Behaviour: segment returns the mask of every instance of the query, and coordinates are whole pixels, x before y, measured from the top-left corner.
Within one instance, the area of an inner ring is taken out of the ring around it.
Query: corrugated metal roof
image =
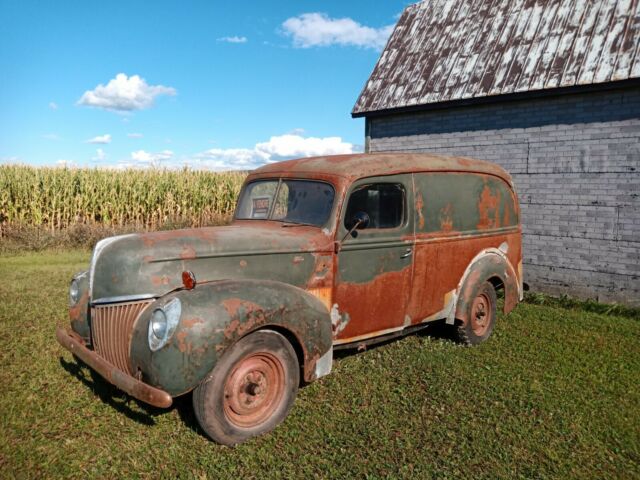
[[[640,0],[427,0],[407,7],[401,16],[375,68],[351,113],[359,115],[369,112],[490,96],[603,83],[640,77]]]

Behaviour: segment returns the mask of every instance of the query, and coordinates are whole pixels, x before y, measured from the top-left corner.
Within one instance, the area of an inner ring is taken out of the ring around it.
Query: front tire
[[[459,342],[468,345],[477,345],[487,340],[490,336],[494,328],[496,317],[497,297],[495,289],[491,283],[487,281],[477,287],[472,300],[467,307],[467,321],[456,327],[456,335]]]
[[[260,330],[241,339],[226,352],[205,380],[193,392],[193,404],[196,417],[200,426],[212,440],[225,445],[234,445],[272,430],[286,417],[294,402],[299,383],[299,365],[295,351],[287,339],[279,333],[271,330]]]

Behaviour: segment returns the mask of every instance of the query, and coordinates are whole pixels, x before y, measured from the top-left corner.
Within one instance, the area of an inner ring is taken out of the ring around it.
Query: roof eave
[[[494,103],[515,101],[557,96],[571,94],[577,94],[591,92],[612,90],[640,86],[640,78],[633,78],[629,79],[584,85],[579,85],[549,89],[532,91],[518,92],[507,94],[460,99],[441,102],[397,107],[386,109],[366,111],[351,111],[351,117],[354,118],[385,116],[396,114],[437,110]]]

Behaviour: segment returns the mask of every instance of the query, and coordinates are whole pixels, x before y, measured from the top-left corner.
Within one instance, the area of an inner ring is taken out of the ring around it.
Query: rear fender
[[[454,324],[456,319],[464,323],[468,321],[467,315],[469,303],[473,301],[474,294],[478,285],[486,281],[494,282],[497,278],[504,286],[505,301],[503,310],[506,315],[516,306],[521,295],[520,286],[516,272],[507,257],[499,248],[489,248],[480,252],[469,264],[459,283],[453,300],[456,307],[452,309],[447,318],[447,323]]]
[[[139,368],[146,382],[164,389],[173,396],[188,392],[197,386],[208,374],[225,351],[241,338],[254,331],[264,328],[272,328],[282,332],[297,344],[293,346],[301,353],[304,380],[311,381],[328,372],[331,365],[332,330],[330,316],[325,305],[315,297],[302,289],[276,281],[254,280],[227,280],[198,285],[194,290],[182,290],[166,295],[145,310],[136,322],[131,343],[131,367],[135,373]],[[182,306],[182,313],[178,327],[168,343],[156,352],[150,352],[147,338],[149,320],[154,309],[167,303],[175,298],[179,298]]]

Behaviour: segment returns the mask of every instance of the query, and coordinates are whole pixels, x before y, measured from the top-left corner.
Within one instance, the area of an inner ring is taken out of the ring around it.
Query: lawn
[[[85,267],[90,254],[81,251],[59,252],[0,257],[0,477],[90,477],[297,478],[393,477],[424,478],[640,478],[640,319],[544,305],[522,304],[507,318],[500,318],[492,338],[479,348],[462,348],[438,332],[412,336],[357,354],[346,354],[335,360],[333,374],[301,390],[290,416],[275,432],[232,449],[209,442],[197,428],[188,395],[166,411],[146,406],[128,398],[79,365],[54,341],[55,326],[67,324],[66,310],[68,277]]]

